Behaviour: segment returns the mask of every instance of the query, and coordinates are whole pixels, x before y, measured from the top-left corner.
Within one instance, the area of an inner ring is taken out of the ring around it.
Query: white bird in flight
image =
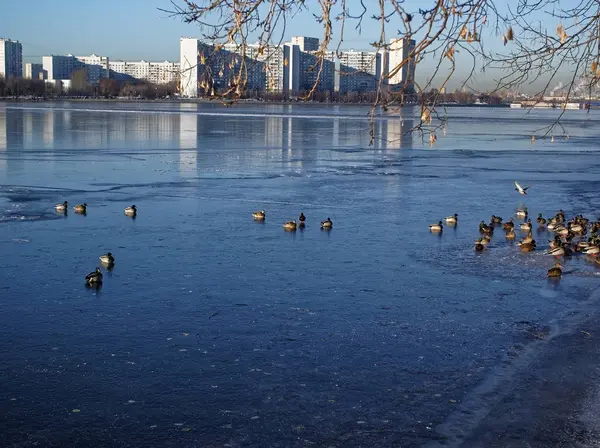
[[[516,190],[522,195],[527,195],[526,190],[530,188],[530,186],[524,187],[524,188],[520,186],[518,182],[515,181],[514,183],[515,185],[515,190]]]

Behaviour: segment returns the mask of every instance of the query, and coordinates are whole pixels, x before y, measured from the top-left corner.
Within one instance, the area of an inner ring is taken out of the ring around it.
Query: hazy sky
[[[105,0],[99,1],[77,0],[31,0],[19,2],[6,0],[0,9],[0,36],[22,41],[24,59],[28,62],[41,62],[42,55],[65,54],[87,55],[94,53],[107,56],[112,59],[160,61],[164,60],[179,61],[179,37],[184,36],[201,36],[197,25],[183,23],[180,19],[171,17],[157,8],[172,8],[170,0]],[[351,26],[346,27],[343,49],[371,50],[369,43],[379,39],[379,27],[372,19],[366,19],[360,33]],[[322,27],[314,21],[311,13],[304,13],[289,21],[284,36],[286,41],[293,35],[322,36]],[[470,59],[462,59],[455,81],[450,87],[454,88],[461,79],[465,77],[470,66]],[[421,81],[430,74],[432,67],[431,62],[426,61],[417,67],[417,79]],[[494,72],[483,75],[478,73],[476,80],[477,86],[485,88],[491,85]],[[416,12],[425,3],[429,4],[430,0],[407,0],[406,4]],[[486,45],[501,48],[501,38],[491,35]],[[358,12],[359,1],[349,0],[351,12]],[[365,4],[376,6],[375,0],[365,0]],[[388,25],[390,31],[395,29],[393,22]]]

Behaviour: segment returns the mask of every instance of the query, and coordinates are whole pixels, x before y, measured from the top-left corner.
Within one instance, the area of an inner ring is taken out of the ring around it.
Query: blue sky
[[[201,36],[197,25],[185,24],[179,19],[171,17],[157,8],[169,9],[172,5],[169,0],[104,0],[100,1],[76,0],[32,0],[20,2],[6,0],[0,15],[0,36],[16,39],[22,42],[24,59],[29,62],[41,62],[41,56],[51,54],[70,54],[85,55],[93,53],[107,56],[112,59],[161,61],[166,60],[177,61],[179,57],[179,37],[184,36]],[[379,29],[372,19],[365,19],[361,34],[351,26],[346,27],[344,49],[369,50],[369,42],[377,40],[379,36]],[[304,13],[289,21],[285,35],[286,41],[293,35],[321,36],[322,28],[314,20],[310,13]],[[426,0],[407,0],[405,4],[416,12]],[[426,62],[418,66],[417,77],[422,79],[431,68]],[[488,43],[501,48],[500,37],[490,36]],[[358,12],[358,2],[349,2],[352,12]],[[476,76],[480,84],[494,75]],[[376,5],[375,0],[364,0],[367,5]],[[466,68],[464,73],[457,73],[457,79],[466,74]],[[395,28],[392,22],[389,26],[390,33]]]

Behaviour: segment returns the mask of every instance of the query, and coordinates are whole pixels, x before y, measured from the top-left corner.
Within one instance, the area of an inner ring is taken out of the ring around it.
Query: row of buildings
[[[120,81],[135,80],[145,80],[152,83],[159,84],[175,82],[179,79],[179,63],[166,61],[162,62],[150,62],[142,60],[138,62],[114,61],[105,56],[93,54],[89,56],[59,55],[42,56],[42,63],[23,63],[22,56],[22,44],[15,40],[0,38],[0,76],[6,78],[10,76],[45,80],[52,82],[59,80],[68,81],[76,70],[86,69],[89,84],[96,84],[103,78],[115,79]]]
[[[178,82],[181,96],[193,98],[218,90],[225,90],[240,83],[235,81],[243,73],[245,91],[284,93],[291,95],[312,89],[317,84],[316,91],[345,93],[375,91],[380,82],[392,86],[400,86],[412,90],[415,68],[414,59],[410,58],[416,41],[405,39],[393,39],[386,48],[376,52],[356,51],[328,51],[321,57],[319,39],[305,36],[295,36],[290,42],[276,46],[248,45],[242,48],[234,44],[226,44],[217,48],[194,38],[180,38],[180,62],[114,61],[105,56],[93,54],[89,56],[59,55],[42,56],[42,63],[22,63],[22,43],[8,39],[0,39],[0,76],[22,76],[26,78],[68,82],[75,71],[86,69],[88,82],[93,85],[99,83],[101,79],[115,79],[121,81],[143,80],[157,84]]]
[[[393,87],[401,87],[411,92],[414,88],[415,62],[411,56],[416,42],[409,39],[393,39],[386,48],[376,52],[354,51],[327,51],[321,58],[319,38],[296,36],[288,43],[276,46],[247,45],[243,48],[235,44],[227,44],[217,47],[207,44],[196,38],[180,38],[180,93],[186,97],[197,97],[215,90],[236,86],[236,79],[243,71],[247,90],[278,92],[290,94],[311,90],[316,83],[316,90],[342,93],[375,91],[380,82]]]

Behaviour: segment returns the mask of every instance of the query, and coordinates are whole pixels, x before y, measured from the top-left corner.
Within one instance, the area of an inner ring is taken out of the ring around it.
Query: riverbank
[[[600,436],[600,328],[598,321],[600,314],[595,308],[600,298],[600,290],[596,290],[587,302],[588,308],[572,310],[546,327],[540,328],[531,335],[534,340],[518,356],[514,351],[504,363],[465,400],[465,405],[437,429],[445,441],[428,444],[427,448],[442,447],[495,447],[510,448],[533,447],[575,447],[579,448],[596,447]]]
[[[237,102],[224,101],[214,98],[162,98],[158,99],[130,98],[121,97],[117,98],[85,98],[71,97],[49,98],[28,98],[0,97],[0,101],[23,102],[85,102],[134,103],[139,103],[200,104],[208,104],[212,103],[227,106],[233,106],[246,104],[283,105],[297,105],[295,104],[322,106],[356,106],[373,107],[373,102],[332,102],[310,101],[280,101],[276,100],[270,101],[251,99],[242,99]],[[440,103],[438,107],[474,107],[497,108],[508,108],[510,104],[487,104],[465,103]],[[391,108],[420,106],[419,102],[409,102],[402,106],[395,104],[388,106]]]

